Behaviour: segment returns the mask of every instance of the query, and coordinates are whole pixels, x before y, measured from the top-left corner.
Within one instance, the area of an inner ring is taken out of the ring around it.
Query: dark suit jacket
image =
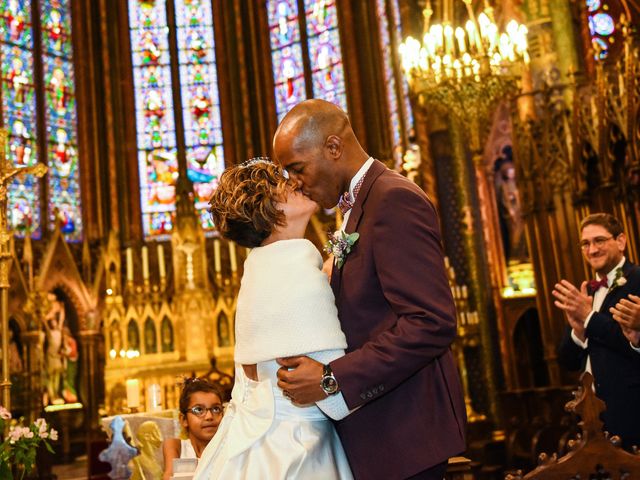
[[[334,267],[331,283],[336,299],[340,320],[348,342],[347,355],[330,363],[349,408],[362,407],[337,424],[337,428],[356,479],[405,479],[464,451],[466,419],[464,400],[455,363],[450,348],[456,333],[455,309],[444,267],[439,228],[435,209],[422,190],[404,177],[388,169],[379,160],[374,162],[367,173],[348,220],[346,232],[359,232],[360,236],[341,269]]]
[[[571,329],[567,329],[559,350],[559,359],[562,366],[573,371],[584,371],[588,354],[590,358],[596,393],[606,404],[606,410],[602,416],[606,431],[621,436],[624,446],[628,448],[633,444],[640,446],[640,354],[633,350],[617,322],[612,319],[609,308],[630,294],[640,295],[640,268],[627,261],[623,266],[623,273],[628,283],[609,291],[599,311],[594,313],[588,324],[585,334],[588,339],[588,347],[584,349],[574,343],[570,335]]]

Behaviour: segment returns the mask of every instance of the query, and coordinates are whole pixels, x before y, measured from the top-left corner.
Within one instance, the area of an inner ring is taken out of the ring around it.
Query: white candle
[[[142,263],[143,279],[148,281],[149,277],[149,264],[148,253],[148,249],[145,245],[142,248]]]
[[[233,273],[237,272],[237,264],[236,251],[236,247],[234,242],[230,241],[228,244],[229,249],[229,253],[231,270]]]
[[[216,274],[221,272],[221,263],[220,244],[220,240],[215,238],[214,243],[214,266]]]
[[[133,282],[133,260],[132,251],[131,247],[130,247],[126,249],[126,277],[128,282]]]
[[[140,407],[140,400],[139,379],[126,379],[126,384],[127,406],[131,409]]]
[[[158,261],[158,265],[159,275],[161,279],[166,278],[165,262],[163,246],[161,243],[158,243],[157,249]]]

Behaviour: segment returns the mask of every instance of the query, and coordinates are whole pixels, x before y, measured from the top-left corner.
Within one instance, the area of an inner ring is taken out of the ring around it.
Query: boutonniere
[[[347,235],[343,230],[337,230],[330,236],[329,240],[325,243],[324,248],[325,253],[334,254],[335,262],[338,268],[342,267],[346,259],[346,256],[350,253],[353,246],[359,238],[359,233],[355,232]]]
[[[612,282],[611,287],[609,288],[609,292],[615,288],[624,286],[627,282],[627,279],[625,278],[621,267],[616,270],[616,272],[615,277]]]

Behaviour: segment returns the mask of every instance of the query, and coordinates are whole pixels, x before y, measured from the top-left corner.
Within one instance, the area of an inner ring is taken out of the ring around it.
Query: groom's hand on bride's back
[[[285,396],[291,399],[294,404],[301,405],[308,405],[324,399],[327,396],[322,389],[320,385],[323,373],[323,364],[305,356],[297,356],[277,359],[277,361],[281,366],[277,373],[278,381],[278,387],[282,389]]]

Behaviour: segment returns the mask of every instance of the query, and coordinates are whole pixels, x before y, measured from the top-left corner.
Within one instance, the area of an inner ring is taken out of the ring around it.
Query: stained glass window
[[[56,220],[60,222],[62,232],[68,235],[68,239],[79,240],[82,229],[82,218],[80,214],[80,194],[79,175],[76,139],[76,126],[77,122],[75,103],[74,74],[72,59],[70,5],[70,0],[54,0],[40,3],[41,8],[43,65],[45,86],[45,118],[49,169],[48,182],[50,197],[48,204],[49,221],[52,226]]]
[[[341,47],[338,28],[337,8],[334,0],[267,0],[267,8],[269,21],[271,50],[275,85],[276,109],[279,120],[296,104],[307,98],[320,98],[335,103],[346,111],[347,105]]]
[[[210,0],[176,0],[169,6],[166,0],[129,0],[130,35],[133,59],[138,155],[141,189],[141,205],[145,237],[156,237],[170,234],[173,225],[176,199],[175,188],[178,175],[177,144],[175,120],[179,115],[184,126],[184,143],[186,147],[187,175],[194,185],[195,205],[206,231],[214,228],[206,209],[206,204],[224,167],[224,158],[214,45],[213,14]],[[169,29],[166,25],[168,6],[174,11],[178,50],[177,58],[171,58],[169,46]],[[177,111],[172,100],[173,87],[180,91],[182,112]],[[171,64],[177,64],[179,73],[176,86],[171,75]]]
[[[380,35],[381,49],[383,64],[385,85],[387,92],[387,102],[391,123],[391,130],[393,145],[393,152],[396,162],[400,162],[406,141],[407,132],[413,127],[413,117],[408,94],[408,86],[405,79],[398,75],[397,60],[394,53],[398,50],[394,47],[400,44],[402,35],[399,10],[397,0],[376,0],[376,10]]]
[[[588,15],[587,19],[593,47],[594,53],[596,59],[604,59],[609,55],[610,46],[614,41],[614,34],[616,30],[615,23],[612,16],[608,13],[609,9],[608,5],[600,0],[586,0]]]
[[[75,241],[82,239],[82,219],[80,201],[79,173],[76,141],[77,133],[70,9],[69,0],[51,0],[39,2],[40,12],[32,12],[34,5],[28,0],[0,0],[0,11],[2,74],[2,122],[9,134],[9,157],[15,165],[32,165],[39,161],[49,164],[49,173],[43,182],[31,176],[24,176],[14,181],[9,190],[9,223],[20,237],[30,232],[34,238],[41,238],[43,227],[52,227],[56,221],[60,222],[62,231],[68,240]],[[41,152],[35,139],[41,117],[46,135],[46,151]],[[48,222],[44,220],[40,207],[42,194],[46,196]],[[42,56],[36,59],[32,53],[37,42],[42,46]],[[44,104],[40,104],[35,92],[41,85],[44,92]],[[37,38],[30,19],[41,19]],[[43,74],[37,77],[35,71]],[[39,110],[45,113],[39,117]]]

